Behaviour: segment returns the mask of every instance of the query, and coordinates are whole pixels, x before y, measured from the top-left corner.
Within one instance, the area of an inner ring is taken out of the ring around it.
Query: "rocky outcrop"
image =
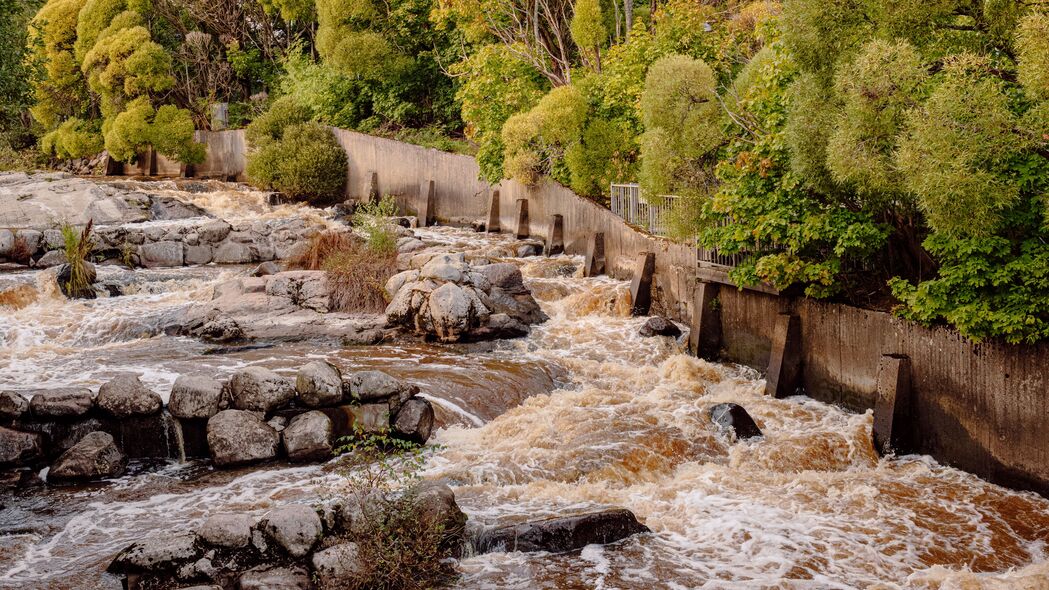
[[[467,262],[464,254],[442,254],[431,257],[419,270],[408,270],[391,278],[385,287],[392,300],[385,311],[388,323],[443,342],[452,342],[521,336],[528,333],[528,326],[546,319],[522,281],[518,287],[512,272],[504,268],[484,270]],[[500,280],[500,284],[494,284],[488,277],[489,272]]]
[[[611,509],[604,511],[574,516],[555,518],[490,529],[481,533],[475,543],[478,554],[496,551],[520,551],[525,552],[544,551],[556,553],[581,549],[590,544],[608,544],[636,534],[650,532],[648,528],[638,522],[633,514],[625,509]]]
[[[97,431],[88,434],[58,458],[48,472],[48,481],[58,483],[89,480],[120,476],[127,467],[127,457],[117,448],[114,438],[108,433]]]
[[[752,438],[762,437],[763,433],[748,412],[740,405],[733,403],[721,403],[710,408],[710,415],[712,422],[722,430],[727,433],[735,440],[746,440]]]
[[[253,412],[231,409],[222,411],[210,418],[207,424],[207,441],[213,461],[218,466],[232,466],[269,460],[276,457],[280,438],[275,429],[257,417]]]
[[[13,420],[19,419],[29,412],[30,406],[29,400],[19,392],[13,391],[0,391],[0,419]]]

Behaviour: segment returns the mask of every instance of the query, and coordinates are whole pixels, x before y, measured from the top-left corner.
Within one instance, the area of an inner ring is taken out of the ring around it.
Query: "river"
[[[762,376],[748,368],[702,361],[688,355],[680,342],[637,335],[643,319],[629,317],[628,284],[607,278],[581,278],[581,258],[563,257],[515,259],[549,319],[525,338],[486,345],[437,345],[409,342],[349,348],[323,341],[283,343],[251,350],[230,350],[165,332],[183,308],[209,298],[214,285],[251,269],[213,266],[135,272],[130,295],[77,302],[66,301],[35,272],[0,275],[0,291],[20,293],[0,303],[0,388],[50,387],[68,384],[98,385],[116,372],[133,371],[165,398],[176,375],[197,373],[225,378],[240,367],[256,364],[290,373],[310,359],[326,359],[346,372],[374,367],[416,384],[435,405],[439,426],[424,475],[451,480],[464,511],[477,523],[501,524],[616,505],[631,509],[654,533],[568,555],[494,553],[462,559],[456,588],[572,589],[727,588],[1049,588],[1049,501],[1032,494],[1009,491],[919,455],[880,459],[871,446],[871,414],[853,414],[803,396],[779,400],[764,397]],[[130,542],[153,532],[189,529],[211,514],[233,510],[262,512],[278,503],[314,500],[337,491],[342,477],[329,466],[272,466],[219,471],[199,462],[136,463],[128,476],[96,485],[50,489],[42,484],[0,493],[0,588],[118,589],[119,581],[103,572],[110,558]],[[317,215],[298,207],[267,208],[257,192],[230,190],[203,197],[156,186],[224,216]],[[744,405],[764,429],[765,437],[733,445],[709,423],[708,408],[726,400]],[[508,240],[441,227],[418,232],[425,238],[469,250]]]

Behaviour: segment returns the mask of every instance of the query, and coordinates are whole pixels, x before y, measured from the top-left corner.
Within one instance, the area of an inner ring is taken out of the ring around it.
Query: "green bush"
[[[291,124],[279,130],[281,138],[265,140],[251,151],[248,158],[247,173],[250,180],[258,186],[279,191],[290,198],[320,204],[341,200],[344,194],[347,165],[346,153],[338,143],[329,128],[317,122]]]
[[[285,96],[275,101],[267,111],[256,118],[246,129],[246,138],[250,146],[261,147],[270,141],[282,139],[285,129],[292,125],[305,123],[311,121],[313,117],[312,109],[306,106],[295,97],[291,96]]]

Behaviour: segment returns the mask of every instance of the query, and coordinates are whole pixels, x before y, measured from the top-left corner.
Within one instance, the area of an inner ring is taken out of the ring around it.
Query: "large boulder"
[[[428,300],[429,324],[437,338],[443,342],[454,342],[460,340],[470,331],[480,327],[488,318],[490,312],[484,305],[474,289],[451,283],[445,283],[431,292]]]
[[[230,383],[233,407],[237,409],[262,412],[268,414],[273,410],[285,405],[294,399],[295,389],[290,380],[266,368],[254,366],[239,370],[233,374]]]
[[[8,428],[0,427],[0,466],[17,465],[27,464],[39,459],[43,455],[41,438],[39,434],[13,430]]]
[[[367,564],[363,562],[357,544],[351,542],[338,544],[317,552],[313,554],[311,561],[319,586],[322,590],[335,589],[345,587],[345,581],[361,575],[367,571]]]
[[[19,392],[13,391],[0,391],[0,419],[11,420],[15,420],[19,419],[29,411],[30,405],[29,400]]]
[[[307,555],[323,534],[323,527],[319,516],[313,508],[300,504],[288,504],[270,510],[259,523],[259,529],[293,558],[301,558]]]
[[[207,441],[213,461],[217,466],[229,466],[263,461],[274,458],[277,454],[280,436],[275,429],[261,420],[253,412],[232,409],[222,411],[209,419],[206,431]]]
[[[555,518],[490,529],[482,532],[477,541],[477,553],[499,551],[520,551],[524,552],[545,551],[555,553],[577,550],[591,544],[605,544],[614,542],[636,534],[650,532],[648,528],[638,522],[632,513],[625,509],[610,509],[604,511],[574,516]]]
[[[138,415],[150,415],[159,411],[163,404],[161,397],[143,385],[137,375],[123,374],[116,377],[101,386],[96,401],[98,407],[116,417],[120,418]]]
[[[37,390],[31,391],[30,408],[32,415],[38,418],[71,418],[81,416],[87,413],[94,406],[94,397],[89,389],[75,387],[47,390]]]
[[[713,423],[725,432],[729,433],[735,440],[744,440],[763,436],[762,432],[754,420],[742,406],[734,403],[721,403],[710,408],[710,416]]]
[[[666,336],[676,338],[680,336],[682,332],[678,326],[668,319],[661,317],[650,317],[639,330],[639,335],[643,337]]]
[[[314,410],[295,416],[283,431],[282,436],[286,453],[291,461],[314,461],[330,459],[333,455],[332,436],[332,420],[322,412]]]
[[[209,517],[198,529],[197,534],[202,541],[212,546],[231,549],[247,547],[250,542],[253,520],[250,516],[243,514],[217,514]]]
[[[222,401],[223,384],[219,381],[205,376],[179,376],[173,384],[169,400],[169,412],[177,418],[188,419],[206,419],[218,413],[221,409]]]
[[[397,414],[393,424],[394,433],[398,436],[421,445],[427,441],[431,435],[434,422],[434,411],[429,401],[418,398],[413,398],[404,403]]]
[[[48,472],[48,481],[56,483],[91,480],[101,478],[116,477],[124,473],[127,465],[127,458],[117,447],[113,436],[103,431],[95,431],[86,435],[71,448],[66,451],[57,459]]]
[[[325,361],[313,361],[301,367],[296,377],[296,392],[300,401],[307,406],[312,407],[330,406],[339,404],[343,398],[342,377],[338,368]]]
[[[180,241],[172,241],[161,241],[143,244],[139,249],[138,253],[141,264],[147,268],[176,267],[184,265],[184,244]]]
[[[159,535],[134,543],[119,553],[110,564],[108,571],[112,573],[151,573],[172,572],[178,565],[198,559],[202,553],[194,533],[182,533],[173,535]]]
[[[262,565],[251,569],[240,575],[237,584],[237,590],[309,590],[312,586],[308,572],[304,568],[297,566],[284,567],[267,565]]]
[[[418,517],[428,522],[440,525],[444,534],[446,543],[454,544],[462,540],[465,530],[467,518],[458,505],[453,491],[446,483],[438,481],[428,481],[420,484],[416,492],[415,500]]]
[[[346,397],[360,402],[367,403],[385,400],[397,399],[400,404],[419,391],[416,387],[408,384],[384,372],[371,370],[354,373],[345,380],[343,384]]]

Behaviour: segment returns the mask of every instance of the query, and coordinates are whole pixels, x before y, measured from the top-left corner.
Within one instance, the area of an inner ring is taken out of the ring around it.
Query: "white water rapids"
[[[761,376],[749,369],[698,361],[669,339],[637,336],[642,319],[628,317],[627,284],[605,278],[578,277],[579,258],[519,259],[530,287],[551,319],[525,338],[488,347],[438,346],[408,343],[349,349],[322,342],[280,343],[265,349],[214,355],[201,341],[165,335],[162,328],[180,308],[209,297],[213,285],[245,269],[208,267],[141,272],[140,292],[116,298],[70,303],[38,283],[36,273],[0,276],[0,291],[22,284],[23,300],[0,308],[0,388],[48,387],[69,384],[97,385],[116,372],[133,370],[165,397],[177,374],[194,373],[226,377],[238,367],[256,363],[289,372],[313,358],[326,358],[347,372],[376,367],[416,383],[436,406],[440,424],[424,475],[450,479],[463,508],[475,523],[502,524],[611,506],[628,507],[654,533],[567,555],[497,553],[463,559],[455,587],[475,589],[832,588],[1049,589],[1049,501],[1032,494],[1009,491],[919,456],[879,459],[870,444],[871,414],[855,415],[801,396],[780,401],[764,397]],[[116,588],[120,583],[102,572],[114,553],[135,539],[157,532],[190,528],[212,513],[232,511],[262,512],[277,503],[313,500],[337,492],[341,478],[327,466],[286,467],[217,471],[203,465],[170,463],[103,484],[74,488],[32,488],[0,495],[0,588]],[[726,400],[744,405],[762,427],[766,437],[732,445],[709,422],[708,408]],[[423,231],[424,238],[475,249],[506,238],[487,238],[460,230]]]

